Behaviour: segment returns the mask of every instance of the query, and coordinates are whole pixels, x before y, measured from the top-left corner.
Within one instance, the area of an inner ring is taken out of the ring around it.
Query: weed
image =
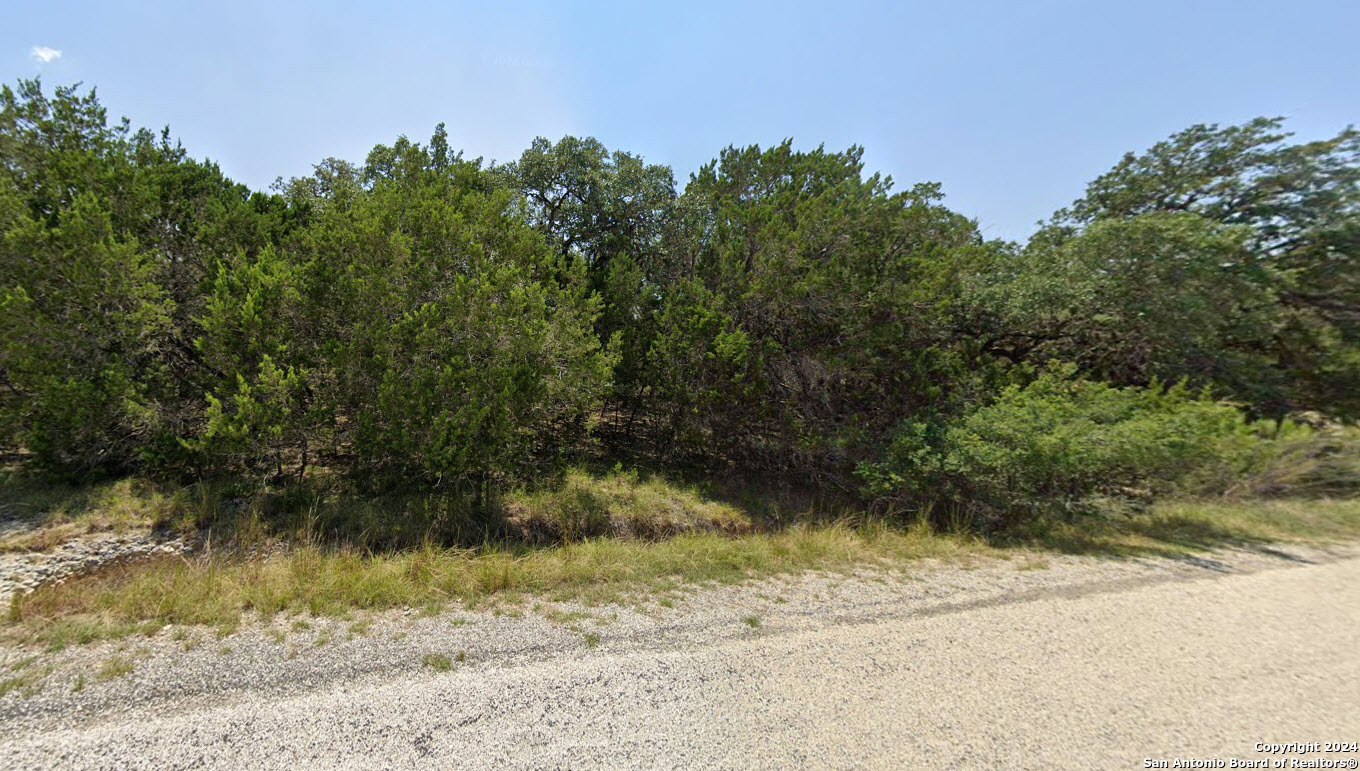
[[[437,671],[443,672],[448,671],[452,668],[453,663],[449,657],[442,654],[432,653],[424,656],[423,661],[425,665]]]
[[[129,675],[136,668],[133,660],[127,657],[115,655],[104,661],[100,666],[97,672],[97,679],[101,681],[111,680]]]
[[[160,485],[144,480],[131,478],[85,486],[61,485],[4,471],[0,475],[0,486],[8,503],[7,511],[33,526],[0,539],[0,551],[48,551],[68,541],[89,533],[141,530],[169,521],[186,501],[182,489]]]
[[[590,613],[582,611],[574,611],[564,612],[555,608],[548,608],[543,611],[543,615],[551,622],[557,624],[569,624],[576,621],[593,617]]]
[[[11,692],[20,691],[25,697],[33,695],[39,691],[45,678],[52,670],[52,667],[28,668],[14,676],[0,681],[0,698]]]
[[[751,628],[759,628],[761,625],[761,621],[759,617],[754,615],[747,615],[742,620],[744,624]]]

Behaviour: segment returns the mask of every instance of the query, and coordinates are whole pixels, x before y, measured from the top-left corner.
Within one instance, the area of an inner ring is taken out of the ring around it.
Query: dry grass
[[[595,603],[621,601],[628,593],[664,590],[682,582],[732,583],[757,576],[899,564],[924,557],[954,559],[986,553],[989,547],[972,537],[933,534],[918,528],[900,530],[881,525],[798,526],[784,532],[733,537],[710,533],[687,534],[656,543],[601,538],[546,548],[490,546],[480,549],[424,548],[389,554],[366,554],[344,549],[329,550],[314,546],[258,559],[224,556],[189,561],[167,558],[120,566],[96,575],[39,590],[13,602],[6,636],[55,646],[135,633],[153,634],[166,624],[211,625],[229,632],[249,610],[267,617],[285,611],[338,616],[352,610],[440,606],[452,600],[474,605],[492,597],[528,593]]]
[[[548,489],[516,492],[507,497],[506,508],[510,523],[530,542],[576,541],[599,536],[653,540],[694,532],[751,533],[755,528],[752,518],[736,506],[704,497],[697,489],[656,476],[641,478],[637,472],[616,471],[605,475],[596,475],[578,469],[568,472],[562,481]]]
[[[48,550],[88,533],[143,530],[170,519],[190,504],[184,488],[166,488],[142,480],[126,479],[86,486],[57,485],[0,471],[0,541],[0,552]]]
[[[313,530],[272,529],[268,538],[289,542],[290,548],[251,558],[249,552],[217,550],[187,561],[174,556],[112,567],[99,574],[43,588],[14,601],[0,638],[55,647],[132,634],[154,634],[167,624],[214,626],[222,636],[235,630],[248,611],[267,619],[279,613],[344,615],[358,609],[420,608],[436,613],[452,601],[472,605],[527,595],[589,603],[622,602],[644,595],[668,597],[683,583],[735,583],[751,578],[816,570],[839,571],[907,565],[922,558],[967,560],[1019,548],[1029,565],[1043,564],[1035,550],[1119,556],[1192,552],[1228,543],[1360,538],[1360,500],[1173,502],[1127,516],[1114,514],[1034,523],[988,540],[965,533],[939,533],[921,524],[846,518],[820,522],[816,512],[793,513],[794,525],[775,524],[741,504],[715,500],[690,487],[619,472],[595,477],[575,470],[553,489],[515,493],[506,499],[512,527],[529,536],[487,539],[474,546],[455,547],[426,535],[421,546],[375,550],[368,544],[388,542],[381,532],[356,541],[309,538]],[[176,505],[222,530],[269,531],[268,507],[252,501],[236,509],[249,517],[248,526],[232,525],[208,495],[169,493],[117,484],[90,498],[129,522],[186,516]],[[436,526],[452,504],[408,497],[405,501],[327,503],[342,533],[388,510],[405,543],[418,533],[405,518],[414,500]]]
[[[1350,497],[1360,493],[1360,428],[1335,425],[1327,425],[1311,431],[1287,426],[1286,435],[1271,447],[1270,454],[1259,467],[1236,482],[1229,490],[1230,495],[1246,498],[1285,496],[1296,497]]]
[[[1247,545],[1289,541],[1332,542],[1360,539],[1360,498],[1324,499],[1204,500],[1166,501],[1143,513],[1078,518],[1070,521],[1038,521],[1006,534],[1000,541],[1007,545],[1073,553],[1121,556],[1188,554],[1223,545]]]

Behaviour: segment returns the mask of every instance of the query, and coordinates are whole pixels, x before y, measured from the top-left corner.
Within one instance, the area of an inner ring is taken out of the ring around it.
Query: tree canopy
[[[1121,160],[1023,244],[985,240],[973,220],[946,207],[938,184],[897,185],[865,168],[862,148],[727,147],[679,186],[671,169],[588,138],[538,139],[514,162],[489,167],[454,150],[442,124],[425,145],[402,137],[357,163],[325,158],[309,174],[254,193],[188,153],[171,135],[110,121],[94,92],[24,81],[0,93],[0,441],[53,473],[300,474],[319,463],[375,486],[463,484],[481,491],[525,481],[581,455],[784,473],[877,500],[921,499],[923,486],[998,502],[1007,491],[968,483],[976,467],[1016,464],[1015,488],[1047,493],[1099,477],[1141,479],[1125,465],[1147,441],[1183,449],[1145,464],[1168,469],[1206,446],[1187,434],[1235,436],[1247,418],[1310,414],[1344,422],[1360,416],[1360,135],[1351,128],[1331,139],[1293,144],[1280,119],[1261,118],[1239,126],[1195,126]],[[1084,455],[1076,467],[1046,460],[1046,437]]]

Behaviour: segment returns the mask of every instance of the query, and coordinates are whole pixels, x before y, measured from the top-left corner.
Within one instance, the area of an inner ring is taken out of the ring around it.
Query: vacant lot
[[[1072,768],[1133,767],[1145,757],[1253,757],[1252,740],[1353,733],[1353,695],[1360,681],[1354,650],[1360,643],[1360,562],[1353,547],[1220,549],[1193,559],[1145,556],[1122,560],[1066,555],[1043,560],[983,560],[967,568],[920,561],[911,573],[805,576],[689,592],[675,602],[592,609],[570,604],[502,608],[502,613],[463,610],[425,617],[378,613],[356,634],[356,621],[277,619],[266,628],[244,628],[225,640],[189,634],[187,651],[170,630],[117,651],[112,643],[51,654],[45,689],[0,700],[0,762],[13,768],[199,765],[210,767],[360,767],[379,757],[392,766],[761,767],[815,766]]]
[[[412,607],[433,613],[454,605],[472,607],[537,598],[598,604],[671,597],[688,586],[815,571],[902,570],[925,558],[956,562],[997,557],[1081,553],[1120,557],[1178,555],[1225,545],[1260,544],[1283,540],[1333,540],[1360,537],[1360,500],[1168,502],[1138,511],[1108,511],[1041,519],[984,536],[973,530],[943,531],[926,523],[877,518],[790,497],[707,489],[635,474],[574,472],[552,490],[514,494],[500,508],[500,517],[466,515],[453,501],[423,495],[362,500],[293,489],[235,499],[207,486],[171,487],[127,481],[71,490],[11,481],[17,512],[0,544],[0,580],[20,589],[13,596],[3,635],[14,642],[54,648],[104,638],[155,634],[166,625],[212,626],[225,635],[250,616],[267,620],[280,613],[331,616]]]

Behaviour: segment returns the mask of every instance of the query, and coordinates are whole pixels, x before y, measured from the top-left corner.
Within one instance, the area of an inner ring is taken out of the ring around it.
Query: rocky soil
[[[98,533],[71,540],[47,552],[16,552],[0,553],[0,608],[8,608],[13,595],[26,593],[45,583],[60,583],[70,578],[122,561],[144,558],[158,554],[185,554],[191,551],[192,546],[180,537],[150,532],[129,533]]]
[[[429,616],[413,609],[336,618],[289,616],[250,620],[228,636],[199,628],[169,627],[151,636],[72,647],[59,652],[0,647],[0,670],[7,678],[35,672],[31,682],[0,697],[0,768],[223,767],[970,767],[1058,768],[1135,767],[1143,758],[1250,752],[1251,740],[1330,736],[1354,727],[1360,548],[1288,546],[1219,549],[1199,556],[1125,559],[1025,554],[961,564],[922,561],[905,572],[814,574],[634,598],[627,604],[589,607],[531,599],[475,611],[457,608]]]

